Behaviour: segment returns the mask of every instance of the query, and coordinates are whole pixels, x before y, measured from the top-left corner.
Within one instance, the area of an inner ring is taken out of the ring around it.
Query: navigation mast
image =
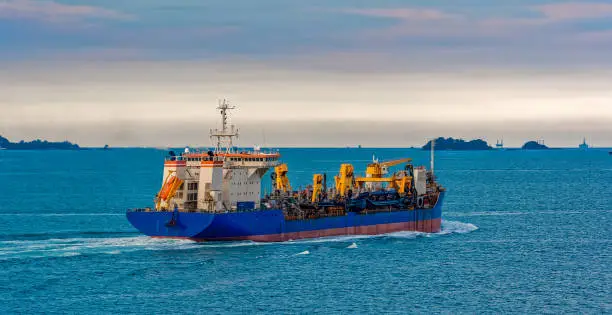
[[[232,152],[233,148],[233,138],[238,136],[238,129],[233,125],[228,126],[228,110],[235,109],[235,106],[230,106],[226,99],[224,99],[219,101],[219,106],[216,108],[220,111],[222,123],[222,130],[216,129],[210,129],[210,138],[212,139],[216,138],[215,153],[220,153],[224,148],[227,153]]]

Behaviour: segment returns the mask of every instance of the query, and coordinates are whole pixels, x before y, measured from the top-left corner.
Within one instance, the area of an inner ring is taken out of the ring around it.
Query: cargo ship
[[[210,136],[215,145],[211,150],[191,151],[187,148],[179,154],[170,151],[165,160],[161,188],[154,198],[152,207],[129,209],[126,215],[130,223],[143,234],[158,238],[180,238],[198,241],[223,241],[250,240],[260,242],[277,242],[308,238],[350,235],[372,235],[403,231],[415,231],[434,233],[441,231],[441,215],[445,189],[437,183],[433,171],[434,152],[431,148],[431,166],[429,170],[422,166],[414,167],[409,158],[383,162],[374,159],[367,166],[363,175],[359,177],[352,164],[340,164],[338,172],[328,186],[326,173],[313,174],[313,182],[304,189],[293,190],[288,177],[289,169],[287,164],[282,163],[279,151],[267,150],[256,147],[251,150],[237,150],[232,142],[238,135],[238,129],[228,123],[228,112],[233,108],[224,99],[217,108],[221,115],[221,129],[210,130]],[[270,172],[273,189],[268,193],[262,194],[262,179]],[[389,168],[403,166],[400,170],[390,173]]]

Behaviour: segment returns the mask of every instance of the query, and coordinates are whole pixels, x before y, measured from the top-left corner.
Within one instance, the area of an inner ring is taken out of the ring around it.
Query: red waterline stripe
[[[437,219],[406,222],[351,227],[319,230],[276,234],[227,237],[215,238],[197,239],[184,237],[158,236],[152,236],[155,238],[188,239],[200,242],[203,241],[223,241],[250,240],[258,242],[277,242],[309,238],[314,238],[334,236],[357,235],[376,235],[402,231],[414,231],[430,233],[435,233],[440,232],[441,222],[441,218]],[[413,228],[417,226],[420,228]]]

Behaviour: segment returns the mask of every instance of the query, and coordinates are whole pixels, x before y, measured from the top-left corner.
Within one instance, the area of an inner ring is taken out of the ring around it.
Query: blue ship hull
[[[441,211],[445,192],[441,192],[435,206],[429,209],[403,210],[363,213],[349,212],[344,216],[324,217],[314,219],[294,220],[286,220],[281,209],[274,209],[240,212],[212,213],[198,212],[194,213],[184,212],[150,212],[128,211],[127,218],[131,224],[141,232],[151,237],[172,238],[184,238],[199,241],[215,241],[248,240],[268,242],[342,235],[371,235],[402,231],[439,232],[441,227]]]

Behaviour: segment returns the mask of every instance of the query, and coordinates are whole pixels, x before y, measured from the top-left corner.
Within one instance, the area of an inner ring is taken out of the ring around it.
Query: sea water
[[[498,151],[484,152],[437,152],[435,174],[448,191],[443,210],[443,232],[436,234],[401,232],[378,236],[353,236],[271,243],[236,242],[214,243],[153,239],[140,235],[125,219],[126,208],[150,206],[161,183],[164,151],[151,149],[120,149],[112,150],[54,151],[0,151],[0,313],[143,313],[154,314],[181,313],[348,313],[612,313],[612,159],[605,150]],[[289,164],[289,177],[294,188],[310,184],[313,173],[326,172],[330,184],[341,163],[352,163],[361,172],[374,154],[382,160],[413,156],[415,163],[429,165],[429,152],[411,149],[363,149],[281,149],[283,160]],[[268,176],[264,187],[270,188]]]

